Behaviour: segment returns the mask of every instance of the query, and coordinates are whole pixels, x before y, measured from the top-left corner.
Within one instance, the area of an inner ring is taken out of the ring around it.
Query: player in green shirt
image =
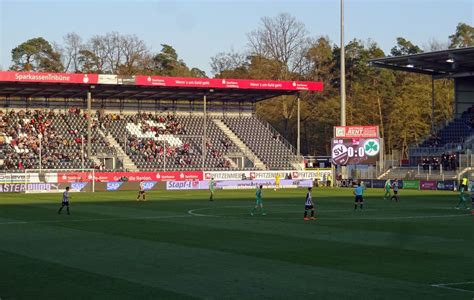
[[[251,215],[253,216],[257,209],[260,207],[260,210],[262,215],[266,215],[266,214],[263,209],[262,193],[263,185],[259,185],[261,186],[257,187],[256,196],[256,204],[252,211],[251,210]]]
[[[390,199],[392,195],[391,194],[391,186],[390,179],[387,179],[387,181],[385,183],[384,189],[385,188],[384,200],[389,199]]]
[[[210,197],[209,201],[213,201],[214,194],[215,188],[215,183],[214,178],[211,178],[211,180],[209,184],[210,196]]]

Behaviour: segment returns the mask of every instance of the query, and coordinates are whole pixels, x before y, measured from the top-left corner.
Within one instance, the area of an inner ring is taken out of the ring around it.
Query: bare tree
[[[81,69],[85,72],[101,72],[113,74],[123,74],[130,75],[135,74],[141,71],[146,71],[147,67],[151,59],[151,55],[145,42],[134,35],[122,35],[116,32],[112,32],[104,35],[99,35],[93,36],[79,52],[78,59]]]
[[[222,52],[218,54],[211,58],[211,67],[213,75],[218,75],[226,71],[233,71],[239,68],[244,67],[248,64],[248,60],[246,54],[235,52],[233,49],[229,52]]]
[[[444,41],[440,41],[434,38],[431,38],[427,41],[429,42],[425,45],[423,45],[423,48],[425,52],[436,51],[445,50],[449,48],[449,44],[450,44],[448,40]]]
[[[106,55],[107,51],[104,39],[98,35],[91,37],[83,49],[80,50],[78,60],[81,67],[81,71],[84,73],[111,73],[106,63]]]
[[[124,74],[130,75],[136,73],[138,69],[145,67],[144,62],[149,60],[150,55],[149,50],[147,46],[144,41],[139,39],[136,35],[129,35],[125,36],[120,36],[120,45],[122,56],[120,62],[120,66],[119,73]]]
[[[80,55],[80,51],[83,50],[84,46],[82,42],[82,38],[76,33],[72,32],[67,34],[63,38],[63,45],[61,49],[62,58],[64,66],[66,72],[71,72],[76,73],[80,71],[80,63],[79,59]]]
[[[261,27],[247,34],[249,47],[252,54],[262,56],[266,58],[281,61],[288,69],[283,71],[283,78],[287,77],[285,73],[298,71],[301,67],[308,49],[311,43],[311,40],[304,24],[298,21],[291,14],[283,13],[273,18],[265,17],[261,19]]]

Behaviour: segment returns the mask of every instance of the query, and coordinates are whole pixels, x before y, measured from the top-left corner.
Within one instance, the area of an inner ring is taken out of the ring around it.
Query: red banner
[[[126,181],[132,182],[147,181],[175,181],[198,180],[203,180],[203,173],[199,171],[186,171],[182,172],[177,171],[173,172],[95,172],[94,176],[96,182],[116,182],[126,178]],[[89,182],[93,180],[92,172],[66,172],[62,173],[58,173],[58,183],[84,182]]]
[[[378,138],[378,126],[335,126],[334,129],[334,138]]]
[[[301,90],[314,91],[323,91],[323,82],[293,81],[258,80],[228,79],[220,79],[198,78],[174,77],[148,76],[136,76],[136,85],[151,86],[176,87],[203,88],[221,88],[244,89],[275,90],[282,90],[297,91]]]
[[[91,172],[65,172],[63,173],[58,173],[57,176],[57,182],[60,183],[84,182],[91,182],[93,177]]]
[[[267,90],[302,91],[323,91],[323,82],[297,81],[256,80],[232,79],[219,79],[199,78],[177,77],[147,76],[126,76],[95,74],[50,73],[30,72],[8,72],[0,72],[0,82],[24,82],[47,83],[92,84],[110,84],[114,85],[131,84],[146,86],[178,87],[201,88],[240,89]]]
[[[15,82],[26,82],[49,83],[63,83],[86,84],[97,84],[98,80],[98,74],[81,74],[59,73],[50,73],[28,72],[0,72],[0,81]]]

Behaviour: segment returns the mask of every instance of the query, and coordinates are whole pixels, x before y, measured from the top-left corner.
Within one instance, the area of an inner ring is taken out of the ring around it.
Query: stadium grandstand
[[[0,72],[0,171],[21,171],[27,169],[88,169],[138,171],[219,170],[293,170],[302,168],[303,157],[295,148],[254,112],[256,102],[284,95],[290,95],[298,98],[301,91],[322,91],[323,85],[319,82],[216,79],[196,78],[177,78],[153,76],[119,76],[115,75]]]
[[[384,174],[381,178],[397,177],[402,178],[415,177],[426,178],[428,172],[432,179],[441,178],[458,178],[463,174],[472,169],[473,162],[471,155],[474,145],[474,47],[460,48],[409,55],[381,58],[371,60],[371,65],[376,67],[431,76],[432,82],[432,88],[431,92],[432,98],[432,116],[434,115],[436,93],[434,81],[438,79],[449,78],[454,80],[454,112],[453,119],[442,128],[436,128],[432,118],[431,135],[418,145],[413,146],[409,148],[409,158],[406,162],[406,168],[400,168],[396,166]]]

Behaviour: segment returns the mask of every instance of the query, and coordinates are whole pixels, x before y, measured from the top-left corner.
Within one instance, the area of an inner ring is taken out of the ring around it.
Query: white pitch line
[[[188,213],[189,215],[201,217],[221,217],[230,216],[247,215],[250,213],[246,213],[224,214],[204,214],[196,213],[196,211],[208,210],[209,209],[214,209],[215,207],[203,207],[205,208],[200,208],[189,210]],[[217,207],[217,208],[221,209],[226,208],[248,208],[250,212],[250,210],[254,207],[250,206],[228,206],[224,207]],[[295,211],[274,212],[270,213],[274,215],[277,214],[298,213],[305,211],[300,209],[301,210]],[[324,210],[321,212],[325,213],[340,212],[344,212],[348,210]],[[379,209],[377,209],[366,209],[369,211],[375,211]],[[287,207],[290,205],[281,205],[278,207]],[[291,207],[296,207],[293,205],[291,205]],[[271,206],[274,207],[276,206]]]
[[[467,214],[451,214],[449,215],[436,215],[406,216],[384,217],[372,217],[374,218],[366,217],[361,218],[357,217],[343,218],[322,217],[318,217],[318,219],[323,220],[387,220],[418,219],[441,218],[460,217],[471,216]],[[247,215],[250,213],[226,214],[206,214],[196,213],[196,211],[200,211],[205,210],[212,209],[215,207],[206,207],[189,210],[188,213],[190,215],[200,217],[223,217],[230,216]],[[322,214],[330,212],[345,212],[350,210],[330,210],[324,211],[318,211],[318,214]],[[225,207],[216,207],[220,209],[227,208],[247,208],[247,206],[229,206]],[[277,214],[297,213],[302,211],[293,212],[288,211],[284,212],[280,212],[268,213],[273,215]],[[363,211],[375,211],[381,209],[367,209]],[[359,211],[353,213],[359,214]]]
[[[170,215],[168,216],[160,216],[138,217],[128,217],[108,218],[104,218],[82,219],[74,219],[52,220],[29,221],[18,221],[0,222],[0,225],[5,225],[26,224],[46,224],[51,223],[80,222],[86,222],[109,221],[132,220],[147,220],[160,219],[175,218],[179,218],[190,217],[190,215]]]
[[[472,215],[464,214],[452,214],[450,215],[436,215],[408,216],[404,216],[384,217],[375,217],[371,218],[367,217],[361,218],[323,218],[326,220],[390,220],[411,219],[419,219],[440,218],[461,217],[471,216]]]
[[[452,290],[460,291],[465,292],[474,293],[474,291],[472,290],[461,289],[461,288],[450,287],[450,285],[456,285],[469,284],[473,284],[474,282],[474,281],[471,281],[467,282],[463,282],[447,283],[433,284],[430,286],[437,288],[442,288]]]
[[[433,286],[437,286],[442,285],[440,286],[447,285],[456,285],[469,284],[473,284],[474,282],[474,281],[468,281],[466,282],[461,282],[447,283],[443,283],[433,284]]]

